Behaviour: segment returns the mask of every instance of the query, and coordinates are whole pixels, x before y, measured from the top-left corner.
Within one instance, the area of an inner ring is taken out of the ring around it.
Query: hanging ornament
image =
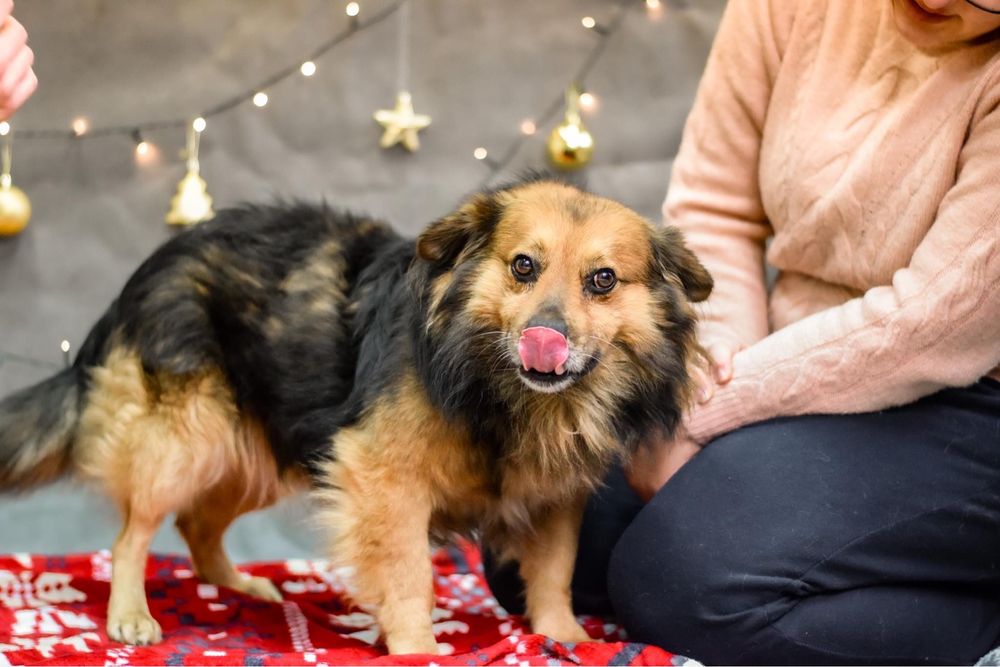
[[[213,217],[212,199],[207,190],[207,184],[201,176],[198,155],[201,131],[205,128],[204,119],[198,118],[187,127],[187,172],[180,182],[165,219],[167,224],[183,226],[192,225]]]
[[[12,151],[11,146],[10,125],[3,121],[0,125],[0,134],[3,138],[2,155],[2,171],[0,171],[0,237],[7,237],[16,235],[23,231],[30,219],[32,211],[30,201],[23,191],[12,184],[11,173]]]
[[[418,131],[430,126],[432,120],[429,115],[415,114],[409,89],[409,49],[410,27],[410,2],[403,0],[399,10],[397,86],[398,91],[394,110],[383,109],[374,112],[374,119],[386,129],[380,140],[380,145],[384,150],[399,143],[412,153],[419,149]]]
[[[389,110],[379,110],[375,112],[374,119],[386,129],[380,140],[380,147],[388,148],[400,142],[408,151],[413,152],[419,149],[418,131],[430,125],[431,121],[430,116],[414,113],[410,92],[402,91],[397,94],[395,109]]]
[[[555,167],[566,170],[578,169],[588,164],[592,158],[594,147],[593,137],[583,124],[580,114],[580,92],[578,86],[574,85],[566,91],[566,109],[563,121],[553,129],[548,138],[546,148],[549,159]]]

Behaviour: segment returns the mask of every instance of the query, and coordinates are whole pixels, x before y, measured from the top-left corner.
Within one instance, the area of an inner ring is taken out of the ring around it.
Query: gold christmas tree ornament
[[[2,171],[0,171],[0,237],[8,237],[17,235],[24,230],[30,219],[32,211],[30,201],[25,193],[19,188],[12,184],[11,171],[12,153],[11,148],[10,125],[4,121],[0,126],[0,134],[3,138],[2,155]]]
[[[552,164],[559,169],[572,170],[581,168],[588,164],[592,159],[594,147],[594,139],[583,123],[580,114],[580,90],[574,85],[567,90],[566,97],[566,109],[563,121],[553,129],[547,140],[546,147],[547,154]]]
[[[165,219],[167,224],[182,226],[193,225],[213,217],[212,199],[207,190],[207,184],[200,175],[200,167],[198,156],[201,132],[205,126],[204,120],[200,118],[188,125],[187,136],[187,172],[179,184],[177,192],[171,201],[170,208]]]
[[[402,91],[397,94],[395,108],[391,110],[379,110],[374,113],[374,119],[386,129],[380,140],[380,146],[384,149],[399,143],[411,152],[417,151],[419,147],[418,131],[429,126],[432,120],[430,116],[415,113],[412,102],[412,98],[409,92]]]

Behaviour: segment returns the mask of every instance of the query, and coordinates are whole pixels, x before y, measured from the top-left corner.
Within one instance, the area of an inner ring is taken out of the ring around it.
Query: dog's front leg
[[[573,614],[570,588],[577,551],[580,526],[586,498],[582,497],[574,502],[552,509],[535,521],[535,532],[520,545],[520,573],[525,584],[526,610],[534,632],[565,642],[589,641],[589,636],[577,622]]]
[[[431,512],[431,498],[424,481],[404,468],[387,469],[370,460],[358,467],[340,462],[332,464],[328,472],[335,491],[324,492],[330,494],[327,516],[336,534],[334,548],[338,560],[355,566],[358,602],[376,605],[376,615],[389,652],[393,654],[437,654],[437,646],[432,627],[431,614],[434,603],[432,570],[428,537]]]

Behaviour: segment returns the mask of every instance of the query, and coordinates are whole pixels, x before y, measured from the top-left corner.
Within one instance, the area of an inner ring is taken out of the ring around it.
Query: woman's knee
[[[706,661],[712,661],[707,651],[712,644],[724,641],[738,641],[732,628],[736,609],[731,597],[732,589],[727,580],[732,574],[717,566],[719,562],[713,557],[711,545],[698,539],[698,509],[694,504],[682,503],[669,508],[652,505],[641,513],[622,537],[612,553],[608,574],[608,593],[617,618],[633,640],[661,646],[671,651]]]
[[[773,514],[752,505],[774,505],[781,492],[747,486],[747,480],[766,476],[759,453],[761,442],[751,434],[735,432],[709,446],[679,471],[639,514],[613,549],[607,583],[613,608],[632,639],[652,643],[701,660],[732,662],[740,648],[754,641],[756,633],[767,624],[768,613],[776,613],[796,583],[787,576],[793,568],[786,560],[796,550],[789,544],[797,539],[794,529],[772,534]]]

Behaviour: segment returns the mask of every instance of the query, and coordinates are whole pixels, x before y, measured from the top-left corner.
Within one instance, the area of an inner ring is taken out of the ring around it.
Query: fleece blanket
[[[285,596],[282,604],[264,602],[197,581],[186,558],[156,554],[148,560],[146,588],[152,613],[164,630],[164,642],[153,647],[132,647],[109,641],[104,630],[111,569],[109,552],[63,556],[16,555],[0,556],[0,667],[11,665],[342,665],[427,664],[450,665],[683,665],[690,661],[657,648],[628,642],[620,628],[599,618],[581,617],[584,628],[597,641],[565,645],[531,633],[524,619],[507,614],[490,594],[483,577],[480,556],[473,544],[465,543],[437,551],[434,556],[436,606],[432,617],[442,656],[386,656],[373,616],[347,602],[351,579],[348,571],[330,569],[324,561],[300,560],[252,564],[240,568],[249,574],[270,577]]]

